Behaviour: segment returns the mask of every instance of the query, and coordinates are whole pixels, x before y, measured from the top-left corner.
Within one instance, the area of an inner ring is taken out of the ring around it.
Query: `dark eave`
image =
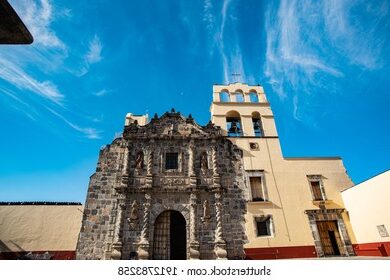
[[[7,0],[0,0],[0,44],[30,44],[33,42],[33,38],[31,34],[17,14],[10,4],[9,4]]]

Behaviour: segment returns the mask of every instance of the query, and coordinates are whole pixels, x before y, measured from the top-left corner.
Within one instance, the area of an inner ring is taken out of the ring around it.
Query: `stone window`
[[[222,91],[223,92],[220,92],[219,96],[220,98],[220,102],[230,102],[230,96],[228,92],[224,91]]]
[[[244,96],[242,92],[240,91],[238,91],[234,93],[236,103],[237,102],[244,102]]]
[[[269,237],[273,235],[273,231],[272,216],[270,215],[265,216],[255,217],[255,219],[257,234],[258,237]]]
[[[229,118],[226,118],[228,134],[229,137],[237,137],[242,136],[242,131],[240,118],[231,117],[227,117]]]
[[[228,137],[239,137],[243,135],[242,127],[241,123],[241,119],[240,114],[236,111],[229,111],[226,115],[226,121]]]
[[[254,118],[252,119],[254,131],[255,137],[260,137],[262,136],[262,132],[260,118]]]
[[[247,171],[248,176],[251,190],[252,201],[268,201],[268,197],[266,188],[264,182],[264,176],[263,171],[259,170],[258,171],[254,170],[256,171]]]
[[[178,153],[166,153],[165,162],[165,168],[166,170],[173,169],[178,169]]]
[[[250,177],[250,183],[252,195],[252,201],[266,201],[265,194],[264,196],[264,191],[262,181],[262,177]]]
[[[326,200],[326,197],[324,187],[320,175],[309,175],[308,178],[312,194],[313,200],[317,201],[321,201]]]
[[[252,119],[254,134],[255,137],[262,137],[263,135],[263,130],[261,122],[260,114],[257,112],[253,112],[252,115]]]
[[[259,144],[254,142],[250,142],[249,145],[251,150],[259,150]]]
[[[378,225],[377,227],[380,237],[389,237],[389,234],[385,226],[386,225]]]
[[[249,94],[249,98],[251,103],[258,103],[259,101],[258,96],[256,92],[250,92]]]

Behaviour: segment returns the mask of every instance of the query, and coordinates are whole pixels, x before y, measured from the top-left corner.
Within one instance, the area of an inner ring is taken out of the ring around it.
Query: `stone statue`
[[[140,151],[137,155],[136,160],[136,164],[135,168],[138,169],[143,169],[143,153],[141,152]]]
[[[208,169],[207,154],[205,153],[203,153],[201,157],[201,168],[202,170],[206,170]]]
[[[130,220],[133,221],[137,220],[138,218],[138,205],[136,201],[137,200],[134,200],[131,206]]]
[[[138,205],[136,201],[137,200],[134,200],[131,206],[131,209],[129,218],[127,218],[127,220],[129,223],[131,228],[134,229],[137,221],[138,221]]]
[[[203,215],[202,219],[201,219],[204,223],[209,221],[211,217],[210,212],[210,206],[208,200],[205,200],[203,203]]]

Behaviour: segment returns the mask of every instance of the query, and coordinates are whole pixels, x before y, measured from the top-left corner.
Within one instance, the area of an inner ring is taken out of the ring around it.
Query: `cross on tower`
[[[230,74],[233,76],[233,81],[235,76],[236,77],[237,77],[236,83],[237,82],[239,82],[239,77],[242,75],[239,73],[234,73]]]

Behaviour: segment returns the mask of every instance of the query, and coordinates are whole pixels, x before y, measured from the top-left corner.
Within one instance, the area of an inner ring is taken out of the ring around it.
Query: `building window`
[[[244,97],[243,93],[239,92],[237,92],[233,95],[235,95],[235,101],[238,102],[244,102]]]
[[[271,215],[266,216],[256,217],[255,216],[255,220],[257,232],[257,236],[260,237],[267,237],[272,236],[273,229],[272,226],[272,219]]]
[[[251,150],[259,150],[259,144],[254,142],[250,142],[249,145]]]
[[[230,97],[228,92],[224,91],[221,91],[219,97],[220,95],[220,102],[230,102]]]
[[[252,118],[253,126],[255,137],[259,137],[263,136],[261,124],[260,118]]]
[[[262,177],[260,176],[258,177],[250,177],[250,182],[252,197],[252,201],[267,201],[264,189]]]
[[[389,234],[385,226],[386,225],[378,225],[377,227],[380,237],[389,237]]]
[[[234,117],[227,117],[226,119],[228,135],[230,137],[237,137],[242,136],[242,131],[240,118]]]
[[[253,92],[250,92],[249,94],[249,98],[251,103],[257,103],[259,102],[257,93]]]
[[[166,170],[171,169],[178,169],[178,153],[166,153],[165,164],[165,168]]]
[[[317,176],[308,176],[309,181],[312,194],[313,198],[313,200],[318,201],[326,200],[325,191],[322,183],[321,176]]]
[[[252,121],[254,133],[255,138],[256,137],[262,137],[263,135],[263,130],[261,121],[260,114],[259,112],[253,112],[252,115]]]

